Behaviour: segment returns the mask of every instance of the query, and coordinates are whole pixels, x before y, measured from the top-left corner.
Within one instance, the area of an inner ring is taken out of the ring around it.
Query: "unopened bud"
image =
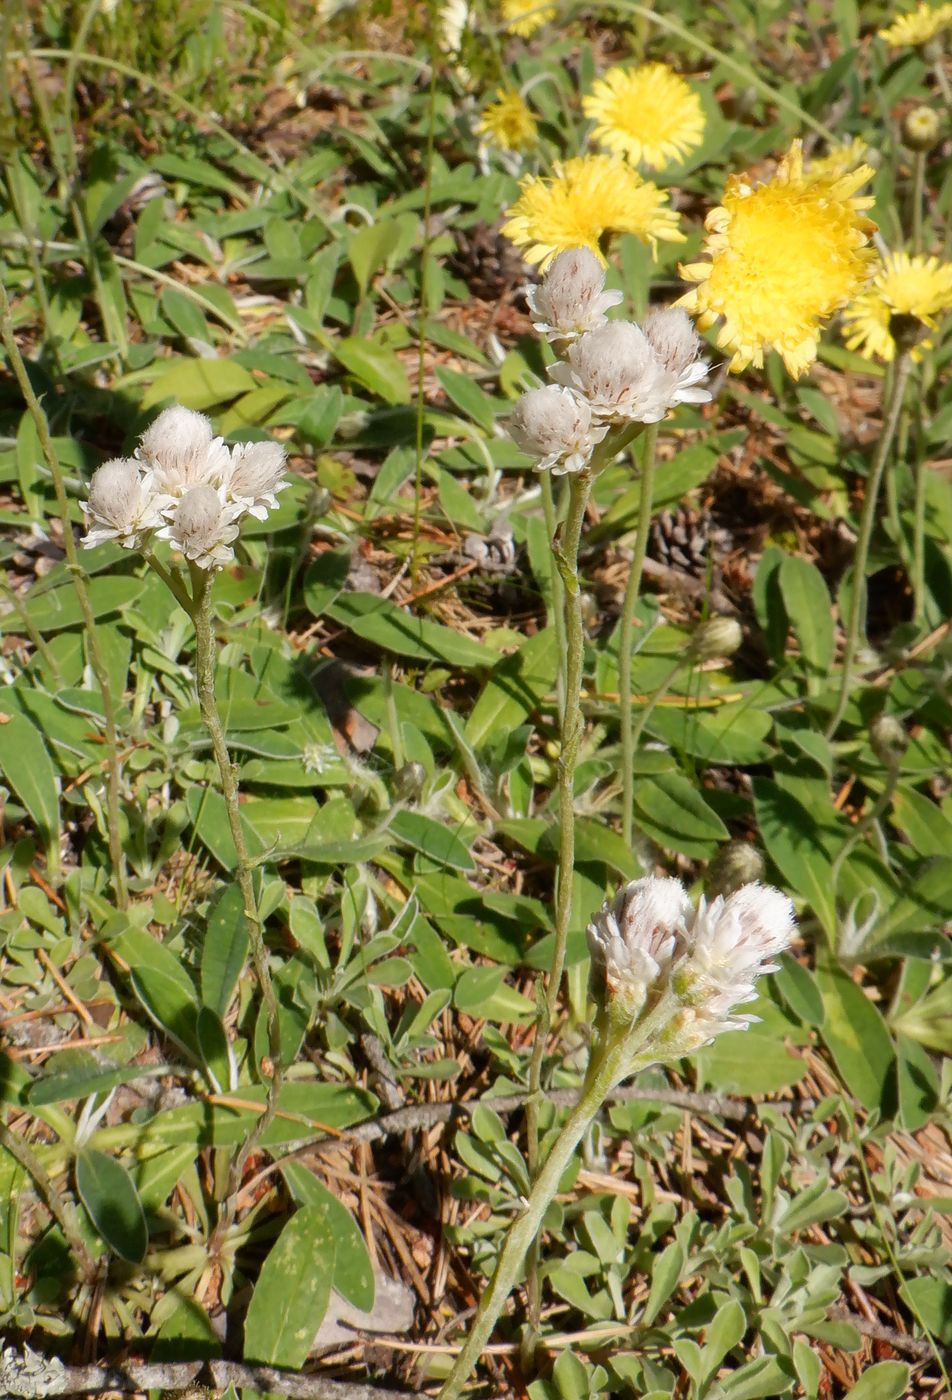
[[[910,313],[897,313],[892,314],[889,319],[889,333],[897,348],[900,353],[911,352],[928,334],[928,328],[924,321],[918,316]]]
[[[555,258],[542,285],[528,289],[526,295],[534,320],[534,328],[551,340],[569,340],[606,324],[605,312],[624,300],[620,291],[604,292],[604,270],[598,258],[586,247],[564,250]]]
[[[760,881],[764,873],[764,861],[759,851],[748,842],[737,839],[728,842],[722,846],[708,868],[707,882],[708,896],[712,899],[719,895],[727,896],[745,885]]]
[[[676,307],[650,311],[643,323],[644,333],[660,362],[667,370],[679,374],[698,359],[701,342],[691,319],[685,311]]]
[[[908,112],[902,122],[902,138],[906,146],[914,151],[923,152],[931,150],[938,142],[940,131],[940,121],[938,115],[931,107],[919,105]]]
[[[415,760],[404,764],[397,772],[394,781],[394,794],[400,800],[407,800],[417,797],[421,791],[426,780],[426,771],[423,765]]]
[[[583,470],[589,463],[595,445],[606,435],[607,427],[594,424],[590,405],[570,389],[550,385],[527,392],[516,406],[509,424],[510,434],[517,446],[540,459],[536,465],[536,470],[552,469],[556,475]]]
[[[567,360],[551,367],[549,373],[554,380],[575,390],[587,400],[594,417],[613,422],[657,422],[663,418],[667,409],[667,399],[659,394],[662,371],[660,364],[644,332],[632,322],[614,321],[583,336],[570,347]]]
[[[902,723],[893,715],[882,713],[870,725],[869,735],[870,745],[877,758],[888,768],[898,767],[909,745],[909,737]]]
[[[721,615],[712,617],[701,623],[690,640],[690,650],[693,656],[702,661],[722,657],[729,657],[739,649],[743,641],[743,630],[735,618]]]

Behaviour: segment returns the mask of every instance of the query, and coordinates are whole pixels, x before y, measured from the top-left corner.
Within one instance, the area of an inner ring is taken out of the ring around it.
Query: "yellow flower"
[[[499,89],[494,102],[485,108],[477,125],[477,131],[488,137],[504,150],[521,151],[536,145],[538,138],[538,130],[535,117],[519,94]]]
[[[501,0],[501,12],[509,32],[525,38],[530,36],[546,23],[555,17],[557,11],[555,6],[540,5],[537,0]]]
[[[684,279],[698,283],[679,303],[695,314],[704,330],[723,318],[716,344],[732,352],[731,369],[738,372],[751,364],[762,367],[765,350],[777,349],[795,379],[815,360],[820,326],[867,282],[876,253],[866,245],[876,226],[859,212],[874,201],[854,194],[873,172],[865,165],[847,175],[815,178],[803,175],[801,142],[795,142],[772,178],[755,189],[744,175],[729,177],[722,206],[712,210],[705,221],[708,234],[703,250],[711,260],[682,267]]]
[[[832,146],[826,156],[810,159],[805,168],[804,174],[807,181],[835,179],[852,172],[865,161],[869,149],[867,143],[861,138],[857,137],[848,142]]]
[[[521,196],[509,210],[501,232],[522,249],[525,260],[544,270],[560,251],[585,246],[606,263],[599,242],[609,232],[630,232],[655,248],[657,240],[683,241],[676,212],[666,206],[668,196],[619,159],[604,155],[586,155],[555,163],[551,178],[528,176],[521,183]]]
[[[703,142],[705,119],[699,97],[679,75],[663,63],[648,63],[632,69],[611,67],[583,100],[583,109],[586,116],[595,120],[594,138],[601,146],[638,164],[657,169],[684,157]]]
[[[944,3],[933,7],[923,0],[914,11],[898,16],[891,25],[878,31],[878,35],[889,47],[918,46],[927,43],[952,25],[952,3]]]
[[[851,302],[844,314],[844,338],[848,348],[857,350],[868,359],[876,357],[886,361],[894,360],[897,349],[892,318],[898,316],[920,322],[923,327],[934,329],[939,315],[952,308],[952,265],[935,257],[898,252],[889,255],[882,261],[869,287]],[[928,347],[929,341],[923,341],[914,353]]]

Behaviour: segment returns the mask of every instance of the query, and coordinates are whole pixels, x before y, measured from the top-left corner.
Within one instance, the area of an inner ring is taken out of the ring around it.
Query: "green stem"
[[[625,1042],[620,1040],[598,1060],[593,1056],[578,1103],[570,1114],[536,1178],[524,1211],[513,1223],[505,1240],[490,1284],[483,1295],[463,1346],[437,1400],[456,1400],[477,1363],[506,1301],[514,1287],[536,1240],[547,1209],[558,1189],[559,1183],[583,1136],[606,1097],[624,1075],[627,1058]]]
[[[115,710],[108,673],[99,643],[84,570],[81,564],[73,535],[64,478],[44,411],[35,394],[15,338],[11,308],[4,285],[0,281],[0,337],[27,407],[35,426],[41,450],[52,480],[61,525],[68,570],[76,592],[83,620],[88,657],[99,687],[103,705],[105,737],[109,755],[107,766],[107,830],[116,905],[121,911],[128,903],[124,856],[121,837],[120,776],[119,746]]]
[[[439,53],[435,38],[436,6],[431,0],[426,9],[431,66],[427,105],[427,121],[423,213],[423,234],[420,255],[419,290],[419,308],[417,330],[417,374],[415,416],[415,457],[413,533],[410,567],[411,581],[415,583],[419,573],[424,459],[425,392],[427,343],[427,324],[429,285],[428,271],[432,233],[432,177],[435,147],[436,109]]]
[[[690,662],[691,657],[679,656],[656,687],[639,713],[638,719],[631,732],[631,763],[638,750],[642,734],[662,695],[667,691],[682,668]],[[622,704],[626,696],[623,689],[620,693]],[[628,695],[630,711],[630,690]]]
[[[555,631],[557,655],[561,658],[566,655],[563,587],[554,552],[550,556],[551,604],[550,622]],[[541,497],[547,535],[550,541],[555,540],[557,521],[551,473],[547,471],[540,474]],[[564,672],[560,665],[558,679],[558,707],[560,718],[564,707]]]
[[[870,811],[860,819],[850,833],[834,860],[831,868],[830,883],[835,898],[841,871],[849,856],[857,845],[878,822],[892,801],[901,773],[901,762],[895,762],[888,767],[885,788]]]
[[[591,1058],[579,1098],[551,1148],[533,1184],[524,1212],[514,1221],[505,1240],[492,1279],[479,1304],[464,1345],[437,1399],[456,1400],[478,1361],[504,1305],[515,1284],[541,1228],[542,1221],[578,1145],[603,1103],[620,1082],[659,1059],[653,1051],[678,1006],[669,991],[637,1026],[613,1024],[605,1012],[596,1031]]]
[[[633,768],[635,741],[633,727],[631,693],[632,654],[634,613],[640,590],[652,514],[658,425],[652,425],[645,431],[642,461],[641,493],[634,553],[627,582],[619,628],[619,695],[622,753],[622,834],[626,846],[631,846],[633,833],[634,780]]]
[[[181,579],[173,570],[167,568],[148,547],[143,547],[142,554],[147,563],[161,579],[183,609],[192,617],[194,612],[193,601]]]
[[[80,1268],[86,1283],[91,1283],[97,1278],[98,1268],[83,1238],[73,1201],[66,1192],[55,1187],[45,1169],[24,1137],[15,1133],[4,1123],[0,1121],[0,1144],[32,1179],[39,1194],[50,1213],[56,1221],[72,1254]]]
[[[914,474],[914,502],[911,580],[914,604],[913,621],[920,626],[924,625],[925,603],[925,566],[924,561],[925,539],[926,489],[929,469],[921,440],[921,434],[917,434]]]
[[[845,640],[838,699],[826,731],[826,739],[831,742],[835,737],[847,707],[865,607],[867,563],[882,479],[902,407],[911,366],[909,350],[902,350],[897,360],[889,398],[885,408],[883,425],[868,476],[854,561],[849,615]]]
[[[252,959],[267,1014],[271,1071],[265,1107],[230,1165],[224,1207],[209,1243],[209,1254],[215,1255],[233,1221],[245,1165],[276,1116],[283,1079],[279,1009],[270,974],[267,951],[253,887],[252,866],[241,818],[236,771],[230,756],[215,693],[217,647],[212,620],[212,573],[190,564],[192,584],[191,615],[196,635],[196,679],[201,715],[210,737],[219,772],[229,825],[236,852],[236,877],[242,896]]]
[[[912,216],[911,220],[913,253],[918,254],[922,252],[923,238],[923,221],[926,153],[922,151],[916,151],[914,162],[912,199]]]
[[[570,477],[569,500],[563,540],[552,547],[563,586],[565,624],[564,673],[564,699],[560,732],[560,755],[558,765],[559,824],[560,833],[554,947],[538,1017],[528,1077],[527,1128],[527,1153],[530,1175],[534,1175],[539,1165],[539,1116],[543,1059],[561,988],[572,905],[575,836],[574,775],[581,735],[581,689],[583,666],[584,638],[578,570],[578,550],[591,488],[591,474],[587,471]],[[530,1261],[530,1302],[529,1335],[537,1328],[539,1319],[539,1294],[535,1256]]]

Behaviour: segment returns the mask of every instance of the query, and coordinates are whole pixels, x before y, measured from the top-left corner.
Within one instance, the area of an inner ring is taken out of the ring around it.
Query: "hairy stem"
[[[926,492],[929,468],[920,430],[915,435],[915,457],[913,466],[914,488],[913,532],[911,574],[914,607],[912,620],[921,627],[925,620],[925,534]]]
[[[641,494],[634,552],[626,588],[619,627],[619,683],[622,754],[622,833],[626,845],[631,846],[633,831],[634,774],[633,767],[635,744],[631,703],[632,637],[635,607],[638,599],[646,554],[652,511],[658,426],[652,424],[645,432],[642,459]]]
[[[889,397],[885,408],[883,424],[868,476],[854,561],[850,606],[845,640],[838,699],[826,731],[826,739],[831,742],[835,737],[847,708],[865,608],[866,588],[866,570],[882,479],[899,419],[911,367],[909,350],[902,350],[897,359]]]
[[[245,1165],[275,1117],[283,1080],[279,1010],[269,970],[267,952],[253,887],[251,862],[241,818],[236,773],[229,752],[215,693],[217,647],[212,620],[212,573],[191,564],[192,595],[190,611],[196,635],[196,680],[202,718],[210,737],[219,772],[229,825],[236,852],[236,877],[242,896],[252,960],[267,1014],[271,1065],[265,1108],[230,1165],[224,1208],[209,1243],[209,1253],[214,1256],[233,1220]]]
[[[96,1262],[90,1253],[82,1236],[72,1198],[66,1192],[55,1187],[43,1166],[24,1137],[15,1133],[4,1123],[0,1121],[0,1144],[32,1179],[39,1194],[50,1213],[58,1224],[66,1242],[83,1275],[85,1282],[90,1283],[96,1279],[98,1271]]]
[[[121,837],[120,778],[119,746],[114,705],[108,673],[99,643],[84,570],[81,564],[73,535],[64,477],[52,439],[46,415],[35,394],[15,338],[11,309],[4,285],[0,281],[0,337],[28,410],[33,420],[42,452],[53,484],[68,570],[76,592],[84,625],[87,653],[102,697],[105,737],[108,751],[106,809],[108,842],[112,869],[112,881],[117,907],[125,910],[128,902],[124,856]]]
[[[922,253],[926,153],[918,150],[915,155],[913,177],[911,221],[912,235],[912,250],[914,254]]]
[[[587,471],[570,477],[567,517],[562,540],[552,545],[562,585],[565,633],[563,702],[561,716],[558,774],[559,817],[559,854],[554,947],[538,1018],[528,1077],[527,1130],[527,1156],[531,1176],[538,1170],[539,1127],[542,1069],[546,1045],[560,994],[571,913],[575,839],[574,776],[582,728],[581,697],[584,639],[578,571],[579,544],[591,487],[591,475]],[[529,1271],[530,1312],[528,1337],[538,1328],[540,1302],[535,1254],[533,1249]]]
[[[552,596],[551,603],[551,621],[555,632],[557,655],[561,658],[566,655],[563,586],[554,552],[550,555]],[[555,540],[557,519],[551,472],[546,471],[540,474],[541,497],[545,524],[549,540]],[[558,677],[558,705],[560,718],[564,707],[564,696],[565,678],[563,669],[560,665]]]

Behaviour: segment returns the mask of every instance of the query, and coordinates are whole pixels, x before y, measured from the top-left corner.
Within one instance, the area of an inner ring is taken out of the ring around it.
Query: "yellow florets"
[[[538,142],[538,129],[535,117],[519,93],[498,89],[494,102],[485,108],[477,125],[477,132],[488,137],[504,150],[521,151],[531,148]]]
[[[820,326],[866,284],[876,254],[866,245],[876,226],[859,212],[873,202],[854,193],[873,173],[868,165],[839,177],[804,176],[800,143],[796,141],[771,180],[755,188],[744,175],[729,178],[722,206],[711,211],[706,221],[708,235],[703,250],[711,260],[682,267],[682,276],[699,284],[679,302],[696,315],[703,329],[723,319],[716,344],[732,352],[731,369],[738,372],[751,364],[762,367],[765,350],[776,349],[795,378],[815,361]]]
[[[502,232],[522,249],[525,260],[544,269],[561,250],[585,246],[605,262],[600,240],[610,232],[629,232],[655,248],[657,240],[683,241],[676,212],[667,206],[667,195],[621,160],[606,155],[587,155],[554,164],[552,178],[528,177],[522,181],[520,199],[509,209]]]
[[[927,43],[952,25],[952,3],[944,3],[933,7],[923,0],[914,11],[897,17],[891,25],[878,31],[878,35],[889,47],[919,46]]]
[[[825,156],[810,159],[805,168],[804,175],[807,180],[824,180],[835,179],[852,172],[865,161],[869,149],[867,143],[861,138],[857,137],[848,142],[832,146]]]
[[[638,164],[657,169],[682,159],[702,143],[706,121],[699,97],[679,75],[663,63],[648,63],[635,68],[614,67],[608,70],[583,100],[583,113],[597,123],[593,135],[599,145]]]
[[[521,37],[529,37],[545,24],[556,16],[556,6],[540,5],[537,0],[501,0],[500,7],[508,31]]]
[[[934,329],[941,314],[952,308],[952,265],[935,257],[898,252],[887,256],[880,265],[869,287],[851,302],[844,314],[844,338],[848,348],[857,350],[865,357],[893,361],[897,352],[894,316],[921,323],[922,328]],[[929,342],[923,341],[919,348],[926,348]]]

